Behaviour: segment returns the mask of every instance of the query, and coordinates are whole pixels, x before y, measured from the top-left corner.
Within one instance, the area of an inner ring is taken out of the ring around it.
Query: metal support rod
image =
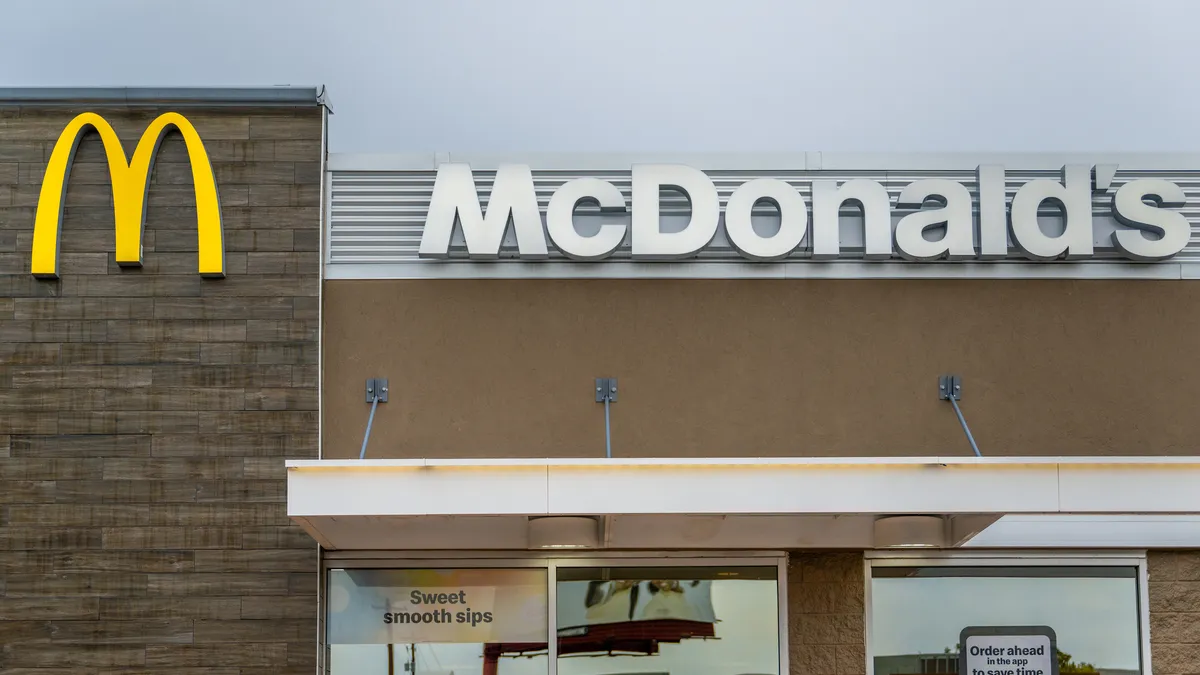
[[[944,375],[939,378],[939,399],[948,400],[951,404],[958,420],[976,457],[983,457],[957,402],[962,396],[962,379],[955,375]]]
[[[610,408],[611,404],[617,402],[617,382],[616,378],[595,378],[595,401],[604,405],[605,427],[605,444],[606,458],[612,458]]]
[[[974,440],[974,436],[971,435],[971,428],[967,424],[967,419],[962,416],[962,412],[959,408],[959,401],[954,396],[950,396],[950,405],[954,406],[954,414],[959,417],[959,422],[962,426],[962,431],[966,432],[967,438],[967,442],[971,444],[971,448],[976,454],[977,458],[982,458],[983,454],[979,454],[979,447]]]
[[[373,396],[370,413],[363,442],[360,453],[360,460],[364,459],[366,452],[374,418],[377,407],[380,400],[379,396]]]
[[[605,436],[606,458],[612,458],[611,438],[610,415],[610,399],[606,398],[604,401],[605,425]]]

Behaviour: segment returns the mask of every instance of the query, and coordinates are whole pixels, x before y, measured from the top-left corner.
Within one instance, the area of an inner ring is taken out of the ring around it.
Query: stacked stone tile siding
[[[0,103],[0,673],[160,673],[222,675],[256,672],[312,674],[316,663],[317,544],[287,520],[284,459],[317,457],[318,316],[322,110],[319,106],[260,109],[181,108],[203,138],[213,165],[222,205],[227,264],[225,280],[198,277],[196,218],[187,153],[179,133],[169,133],[159,150],[148,193],[142,269],[116,266],[109,172],[99,135],[90,132],[80,143],[66,190],[59,281],[37,280],[29,274],[35,208],[46,163],[57,136],[74,113],[98,111],[115,127],[130,154],[147,123],[163,110],[17,106]]]

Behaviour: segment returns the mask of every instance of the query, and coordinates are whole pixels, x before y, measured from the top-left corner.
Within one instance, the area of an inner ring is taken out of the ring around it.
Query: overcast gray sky
[[[1193,0],[722,0],[80,0],[5,0],[0,32],[0,85],[204,85],[327,84],[332,99],[331,150],[356,152],[689,151],[1200,151],[1200,97],[1195,40],[1200,4]]]

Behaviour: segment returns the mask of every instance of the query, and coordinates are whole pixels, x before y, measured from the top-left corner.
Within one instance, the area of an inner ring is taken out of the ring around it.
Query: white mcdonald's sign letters
[[[1093,194],[1111,192],[1107,204],[1117,225],[1108,242],[1116,255],[1135,262],[1171,259],[1188,244],[1192,226],[1180,211],[1186,196],[1178,184],[1162,179],[1132,179],[1113,191],[1087,164],[1065,165],[1058,179],[1032,179],[1019,187],[1009,203],[1006,199],[1004,166],[984,165],[976,169],[978,204],[964,182],[940,178],[920,179],[903,186],[894,205],[885,187],[875,179],[811,180],[811,206],[794,184],[775,178],[751,178],[736,188],[723,205],[713,182],[703,171],[679,164],[635,164],[631,170],[631,204],[613,183],[589,176],[565,181],[551,196],[543,218],[529,165],[500,165],[484,212],[471,168],[465,163],[446,163],[439,167],[419,249],[421,258],[450,258],[455,227],[460,227],[467,258],[496,259],[511,222],[520,260],[547,259],[551,246],[572,260],[593,261],[606,259],[627,241],[633,260],[680,260],[694,257],[711,244],[722,224],[728,243],[749,261],[777,261],[799,253],[814,260],[834,260],[844,255],[839,216],[845,203],[860,208],[864,238],[854,257],[870,260],[996,260],[1014,256],[1036,261],[1088,259],[1094,255]],[[665,232],[660,221],[660,191],[676,190],[690,202],[690,216],[684,227]],[[768,235],[756,230],[751,221],[751,210],[766,202],[778,213],[778,229]],[[581,203],[599,207],[600,226],[586,236],[577,228],[576,209]],[[1038,213],[1048,202],[1061,210],[1061,230],[1051,235],[1039,224]]]

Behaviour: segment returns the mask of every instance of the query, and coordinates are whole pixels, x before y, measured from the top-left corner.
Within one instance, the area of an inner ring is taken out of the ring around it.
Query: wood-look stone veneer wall
[[[284,459],[317,457],[317,417],[320,166],[322,109],[180,109],[196,126],[211,157],[222,204],[228,274],[224,280],[203,279],[196,274],[196,222],[190,170],[182,138],[173,131],[162,144],[149,186],[142,269],[121,269],[114,263],[113,208],[108,169],[99,135],[87,134],[78,148],[66,193],[59,281],[37,281],[29,273],[32,226],[42,175],[55,139],[76,110],[0,106],[0,672],[31,675],[313,673],[316,659],[317,545],[287,519]],[[128,154],[157,110],[100,110],[122,137]]]

